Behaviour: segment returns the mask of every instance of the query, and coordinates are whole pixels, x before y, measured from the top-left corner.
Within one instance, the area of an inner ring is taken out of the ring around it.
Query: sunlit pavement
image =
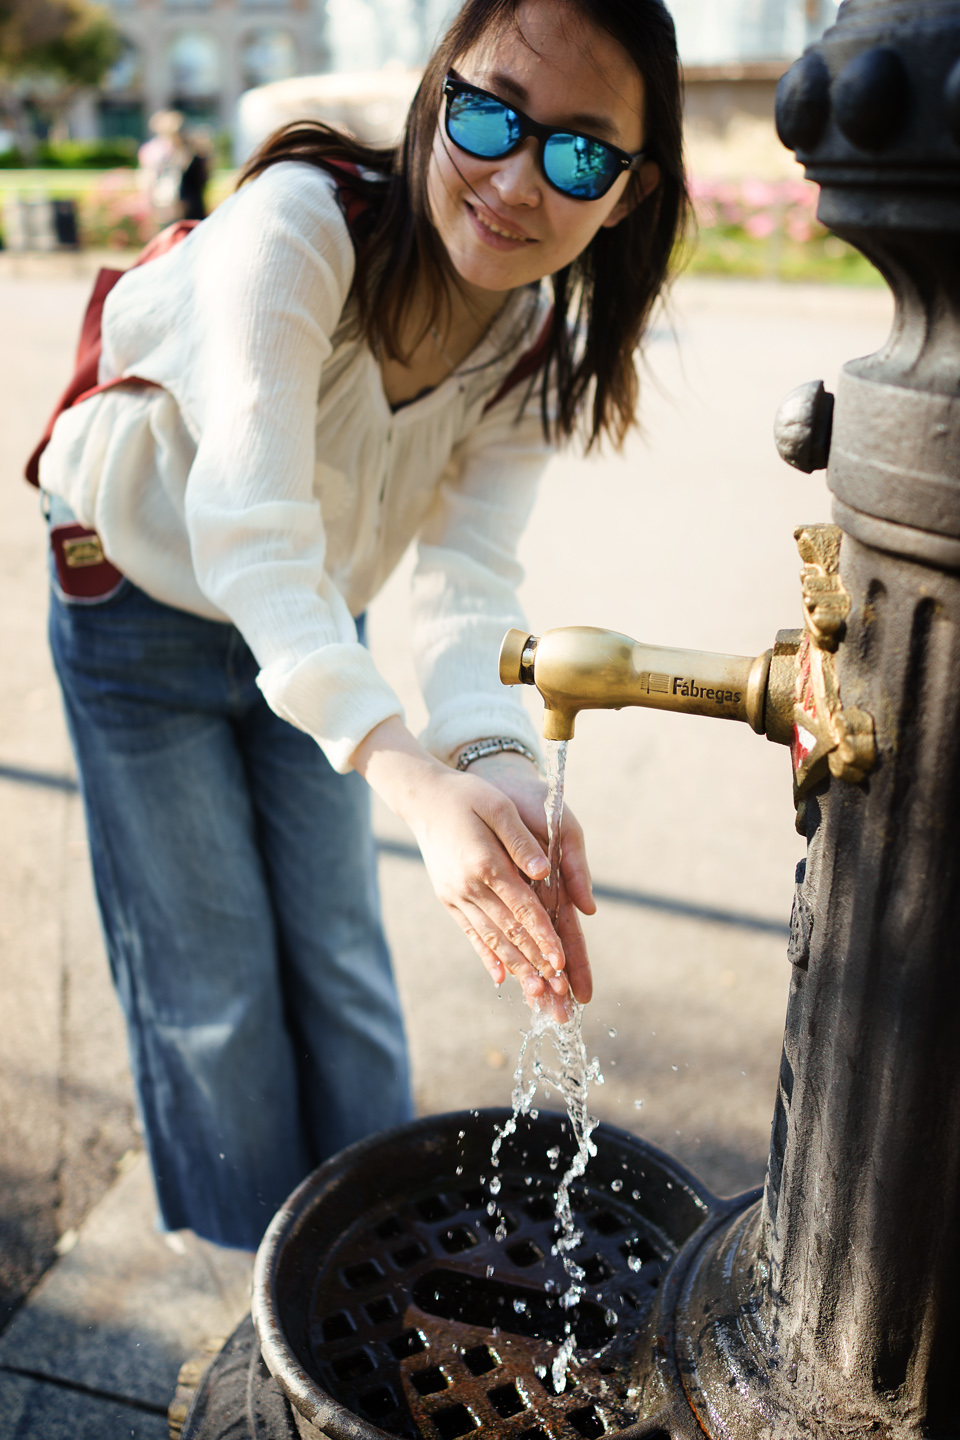
[[[13,1295],[35,1279],[61,1236],[61,1256],[0,1338],[0,1435],[20,1440],[163,1435],[178,1362],[242,1310],[247,1261],[176,1236],[173,1248],[153,1233],[149,1182],[137,1149],[123,1041],[93,911],[78,796],[45,642],[45,546],[36,500],[18,473],[68,372],[89,279],[75,262],[0,267],[3,522],[0,591],[0,992],[4,995],[0,1079],[0,1285]],[[723,1194],[762,1182],[788,979],[785,938],[800,840],[794,832],[788,754],[739,725],[627,710],[582,714],[568,759],[568,798],[586,829],[600,913],[586,925],[595,971],[595,998],[584,1021],[589,1055],[598,1054],[605,1082],[592,1093],[595,1113],[669,1148]],[[756,655],[800,615],[794,527],[830,517],[824,479],[789,472],[772,449],[772,417],[785,392],[806,379],[834,380],[842,360],[876,349],[887,333],[891,309],[887,293],[695,280],[682,282],[648,353],[643,436],[632,439],[623,458],[555,461],[522,546],[527,613],[534,632],[564,624],[606,625],[651,642]],[[384,906],[406,1008],[421,1112],[508,1103],[525,1008],[514,995],[498,994],[435,898],[405,828],[378,808]],[[418,725],[423,714],[405,647],[406,564],[370,611],[373,652]]]

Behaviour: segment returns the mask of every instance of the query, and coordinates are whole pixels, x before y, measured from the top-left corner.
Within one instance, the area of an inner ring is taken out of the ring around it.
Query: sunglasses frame
[[[645,159],[647,152],[641,151],[631,154],[597,137],[562,126],[548,126],[535,121],[515,106],[495,94],[461,80],[450,71],[443,81],[442,96],[446,103],[444,107],[444,130],[451,142],[464,153],[481,160],[498,160],[512,154],[529,135],[539,141],[539,164],[542,175],[551,188],[568,199],[584,201],[600,200],[607,193],[621,173],[637,171]],[[557,185],[547,173],[544,162],[544,148],[547,140],[556,135],[585,140],[602,147],[617,160],[618,171],[612,175],[607,185],[595,196],[578,195]],[[460,93],[471,94],[495,103],[516,117],[520,130],[517,140],[496,156],[481,155],[469,149],[454,138],[450,131],[450,100]]]

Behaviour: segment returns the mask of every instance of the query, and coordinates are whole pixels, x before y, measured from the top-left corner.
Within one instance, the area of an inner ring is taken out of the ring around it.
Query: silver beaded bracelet
[[[463,772],[475,761],[502,752],[510,752],[519,754],[535,765],[538,763],[536,755],[527,747],[515,739],[504,737],[494,737],[475,742],[463,750],[457,758],[455,769]]]

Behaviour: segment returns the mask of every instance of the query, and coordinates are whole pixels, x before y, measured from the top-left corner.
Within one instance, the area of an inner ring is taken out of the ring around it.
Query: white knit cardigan
[[[259,686],[273,710],[314,737],[337,770],[346,771],[357,744],[381,721],[403,710],[357,637],[354,623],[415,537],[419,552],[413,583],[413,650],[430,718],[422,743],[444,760],[473,738],[505,734],[536,747],[536,737],[517,695],[497,681],[497,649],[506,628],[525,624],[515,595],[522,573],[515,554],[549,450],[542,436],[536,396],[517,420],[525,385],[491,407],[490,400],[542,325],[547,303],[538,288],[515,292],[476,351],[438,388],[393,413],[385,397],[378,364],[366,343],[350,334],[355,253],[331,180],[309,164],[277,163],[225,202],[179,246],[119,280],[105,305],[100,380],[131,374],[156,383],[158,389],[115,388],[62,414],[41,464],[41,486],[65,499],[80,520],[98,530],[107,556],[137,585],[161,602],[239,627],[259,663]]]

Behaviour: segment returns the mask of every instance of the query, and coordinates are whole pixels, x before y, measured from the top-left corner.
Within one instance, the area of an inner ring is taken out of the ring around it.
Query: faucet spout
[[[753,658],[644,645],[616,632],[593,627],[577,626],[549,630],[540,639],[515,629],[507,633],[500,652],[500,680],[505,684],[534,684],[544,700],[543,737],[564,741],[573,737],[576,716],[581,710],[635,706],[745,721],[758,733],[764,732],[764,709],[772,651]]]

